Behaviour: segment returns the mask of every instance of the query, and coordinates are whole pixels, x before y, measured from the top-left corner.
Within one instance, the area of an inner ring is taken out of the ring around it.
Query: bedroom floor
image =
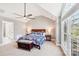
[[[16,43],[9,44],[4,46],[0,47],[0,56],[62,56],[63,54],[59,47],[58,47],[53,43],[49,41],[46,41],[43,45],[40,50],[36,48],[34,48],[30,51],[19,49],[17,47]]]

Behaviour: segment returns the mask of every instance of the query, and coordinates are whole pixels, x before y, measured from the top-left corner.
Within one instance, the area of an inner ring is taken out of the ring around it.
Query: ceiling
[[[59,16],[59,13],[61,9],[62,5],[62,3],[38,3],[38,5],[40,5],[43,9],[47,10],[47,11],[55,16]]]
[[[26,14],[28,15],[29,14],[33,14],[33,17],[37,16],[41,16],[39,15],[47,17],[51,19],[54,19],[52,18],[56,16],[57,17],[58,16],[61,9],[61,5],[63,4],[55,3],[26,3]],[[18,16],[13,13],[16,13],[22,15],[23,15],[24,11],[24,4],[22,3],[0,3],[0,16],[3,16],[8,17],[12,19],[13,19],[25,22],[27,20],[25,20],[21,18],[15,18]]]

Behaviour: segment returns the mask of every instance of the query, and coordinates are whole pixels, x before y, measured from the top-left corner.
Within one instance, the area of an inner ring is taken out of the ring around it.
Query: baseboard
[[[67,56],[66,55],[63,50],[61,46],[59,46],[60,49],[63,54],[63,56]]]
[[[12,43],[17,41],[11,41],[13,42],[9,42],[0,44],[0,46],[2,46]]]

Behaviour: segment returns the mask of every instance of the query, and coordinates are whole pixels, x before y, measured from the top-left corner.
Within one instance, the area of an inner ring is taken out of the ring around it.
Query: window
[[[75,3],[66,3],[64,7],[62,17],[75,5]]]
[[[75,55],[73,56],[78,55],[79,57],[79,11],[75,12],[77,13],[74,13],[72,17],[73,17],[72,21],[71,32],[72,40],[71,38],[72,42],[72,55]]]

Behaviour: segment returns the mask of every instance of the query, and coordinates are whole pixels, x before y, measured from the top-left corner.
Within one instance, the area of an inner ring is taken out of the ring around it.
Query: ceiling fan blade
[[[18,16],[24,17],[25,16],[15,13],[14,14]]]
[[[28,14],[28,15],[25,16],[28,17],[32,16],[32,14]]]

